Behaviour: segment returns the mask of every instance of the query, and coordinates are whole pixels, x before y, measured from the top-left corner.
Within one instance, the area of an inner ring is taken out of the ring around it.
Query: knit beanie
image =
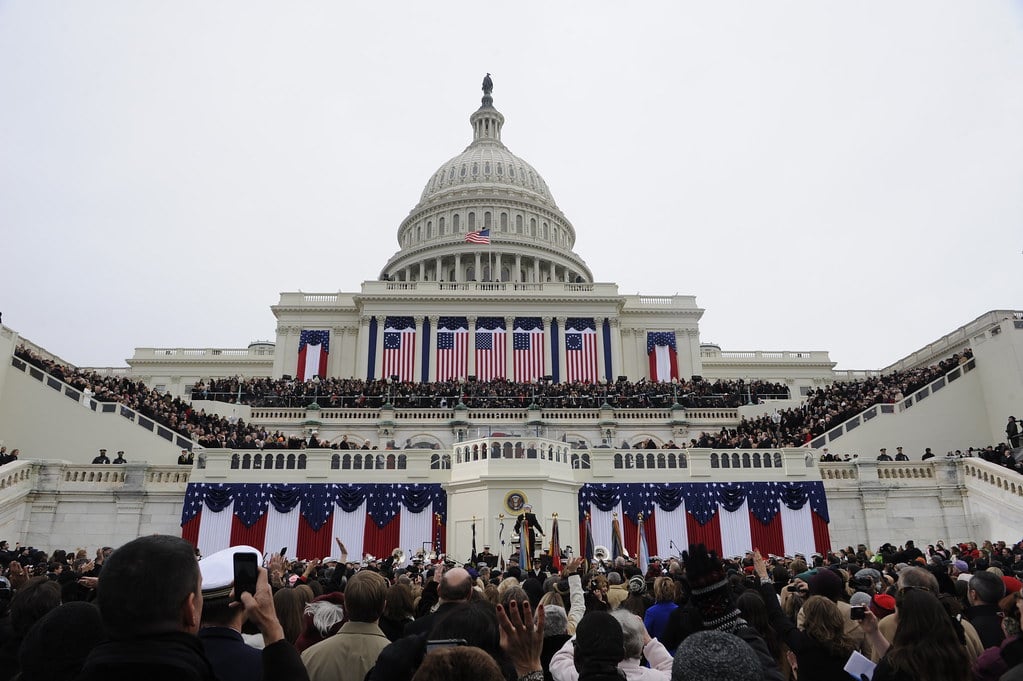
[[[675,652],[672,673],[672,681],[761,681],[764,677],[763,668],[749,644],[733,634],[725,632],[712,630],[697,632],[687,637]]]
[[[837,601],[843,589],[843,581],[835,572],[829,569],[819,569],[816,574],[810,577],[807,582],[809,589],[810,595],[821,595],[833,601]]]
[[[683,556],[687,577],[691,586],[691,597],[693,604],[699,611],[705,628],[731,632],[747,624],[735,604],[722,562],[715,553],[710,551],[702,544],[690,545],[690,551]]]
[[[637,575],[630,578],[628,582],[628,590],[630,594],[643,595],[646,591],[646,583],[643,577]]]

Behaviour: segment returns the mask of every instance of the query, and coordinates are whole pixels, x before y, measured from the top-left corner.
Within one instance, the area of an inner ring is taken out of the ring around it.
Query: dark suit
[[[513,530],[520,534],[523,522],[528,523],[527,550],[530,560],[535,555],[536,543],[536,534],[538,531],[541,535],[545,535],[539,523],[535,514],[531,512],[526,512],[518,516]]]
[[[260,651],[245,644],[240,633],[228,627],[204,627],[198,631],[198,637],[202,642],[206,656],[218,678],[224,681],[257,681],[262,678],[262,660]]]

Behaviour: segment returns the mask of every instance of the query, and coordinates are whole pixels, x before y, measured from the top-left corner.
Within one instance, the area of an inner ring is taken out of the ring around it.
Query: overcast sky
[[[507,117],[502,140],[542,174],[577,233],[576,249],[599,281],[619,283],[621,294],[692,294],[705,310],[700,337],[730,350],[828,350],[841,369],[883,367],[991,309],[1023,308],[1023,2],[622,2],[418,3],[0,0],[0,306],[4,324],[77,365],[122,366],[135,347],[237,347],[276,335],[271,306],[282,291],[356,291],[397,250],[396,231],[434,171],[472,140],[467,118],[478,107],[483,73],[493,73],[495,106]]]

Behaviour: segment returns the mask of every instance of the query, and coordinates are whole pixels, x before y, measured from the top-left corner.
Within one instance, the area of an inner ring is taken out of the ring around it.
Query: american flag
[[[296,375],[299,381],[308,380],[315,376],[326,378],[327,361],[329,352],[329,330],[301,330],[300,337]]]
[[[414,381],[415,325],[412,317],[386,317],[383,344],[383,376],[387,378],[396,375],[399,381]]]
[[[477,319],[475,333],[475,370],[477,378],[482,381],[506,378],[506,335],[504,318],[494,317],[485,317]]]
[[[675,333],[670,331],[656,331],[647,333],[647,350],[649,361],[649,371],[651,380],[657,382],[668,382],[679,377]]]
[[[487,245],[491,243],[490,238],[490,230],[487,229],[471,232],[470,232],[465,235],[464,241],[468,243]]]
[[[593,319],[570,319],[566,321],[565,339],[566,355],[566,379],[570,382],[580,381],[594,383],[598,382],[596,340],[596,332]]]
[[[544,348],[544,332],[542,319],[536,317],[516,318],[514,324],[513,340],[514,360],[514,380],[518,382],[529,382],[538,380],[545,375]]]
[[[439,317],[437,331],[436,370],[436,380],[440,381],[455,380],[464,380],[467,374],[468,323],[466,317]]]

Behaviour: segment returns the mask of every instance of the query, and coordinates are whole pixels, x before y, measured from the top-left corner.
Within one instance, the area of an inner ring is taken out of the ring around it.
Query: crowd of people
[[[502,379],[486,381],[447,381],[423,383],[333,378],[316,378],[306,381],[297,381],[289,378],[275,379],[266,377],[246,379],[234,378],[209,379],[193,386],[192,399],[214,400],[263,407],[305,407],[315,401],[320,407],[343,408],[378,408],[386,402],[397,408],[449,408],[461,403],[470,408],[524,408],[533,405],[543,408],[596,408],[605,403],[617,408],[665,408],[677,403],[687,408],[737,407],[744,404],[757,404],[769,399],[788,399],[789,389],[782,384],[758,381],[730,380],[706,381],[698,379],[662,383],[646,381],[631,382],[623,380],[595,384],[586,382],[554,383],[549,381],[519,382]]]
[[[627,556],[596,563],[568,555],[536,558],[529,570],[482,561],[459,564],[442,556],[434,563],[397,564],[394,558],[349,560],[339,537],[340,557],[300,561],[239,546],[203,558],[183,539],[158,535],[139,538],[119,548],[44,551],[0,541],[0,679],[47,680],[114,678],[264,680],[510,681],[697,680],[829,680],[846,678],[845,665],[854,663],[880,681],[1018,681],[1023,675],[1020,601],[1023,573],[1023,543],[997,542],[895,546],[887,542],[875,552],[862,545],[810,556],[762,556],[758,550],[723,559],[699,544],[669,560],[652,557],[645,571]]]
[[[686,406],[731,406],[788,396],[788,388],[776,383],[690,380],[677,383],[663,383],[618,381],[609,384],[484,382],[400,383],[329,378],[302,382],[268,378],[241,379],[227,378],[201,381],[193,388],[192,399],[222,401],[260,406],[305,405],[315,402],[322,407],[378,407],[387,402],[396,407],[451,408],[461,403],[469,407],[598,407],[605,403],[619,407],[667,407],[677,402]],[[838,382],[812,391],[798,407],[775,411],[753,419],[742,418],[737,426],[699,435],[688,442],[689,447],[751,449],[802,446],[834,426],[874,404],[897,402],[973,356],[969,348],[931,366],[853,381]],[[338,447],[340,442],[308,441],[293,433],[272,432],[238,418],[226,418],[194,409],[190,403],[153,390],[140,381],[73,368],[43,357],[21,345],[15,355],[104,402],[119,402],[205,447],[245,449],[323,447]]]

